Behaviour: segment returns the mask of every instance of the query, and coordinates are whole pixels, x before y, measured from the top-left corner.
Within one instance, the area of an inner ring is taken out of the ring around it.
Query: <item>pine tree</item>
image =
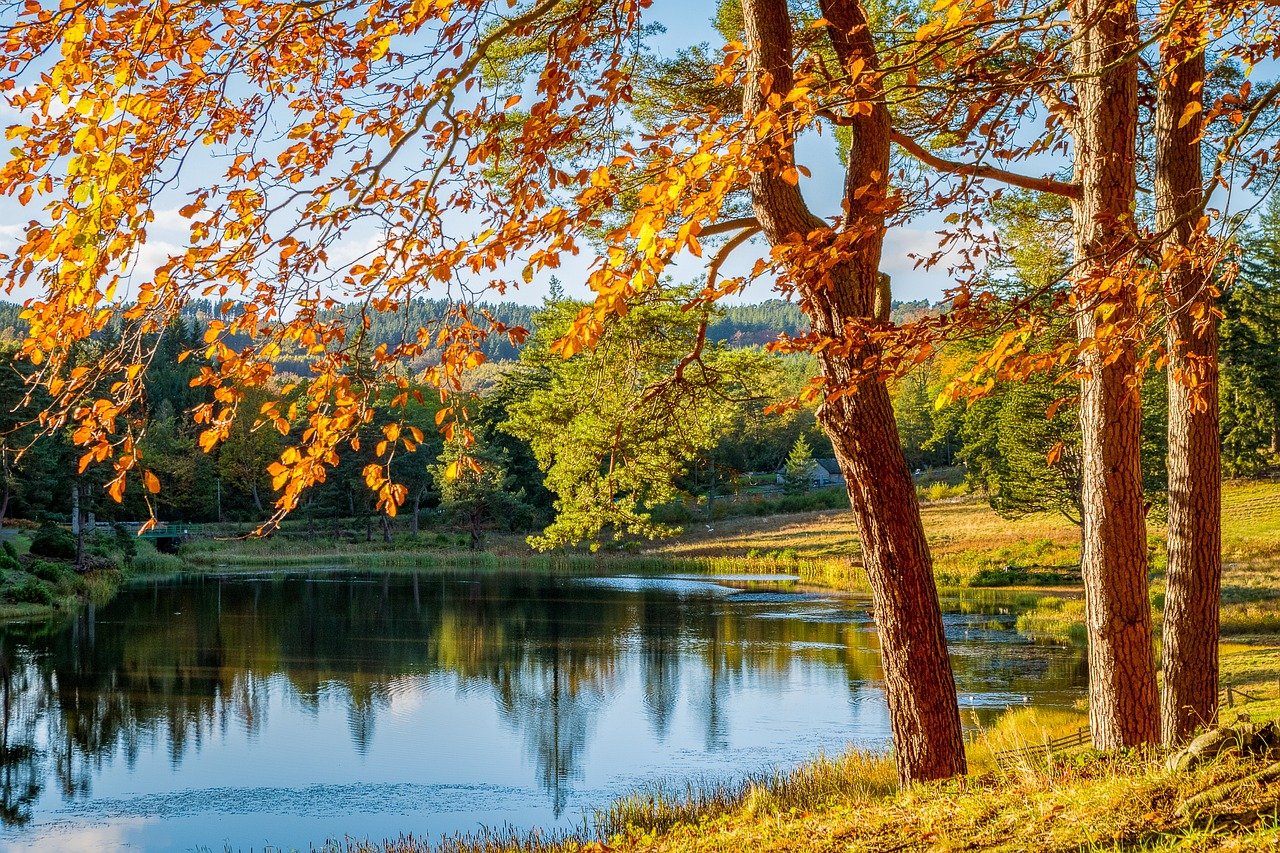
[[[801,494],[809,490],[812,480],[815,465],[811,446],[802,433],[797,438],[785,463],[783,477],[783,489],[786,494]]]

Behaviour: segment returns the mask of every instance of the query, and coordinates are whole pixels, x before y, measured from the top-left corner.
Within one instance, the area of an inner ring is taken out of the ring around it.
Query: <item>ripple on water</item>
[[[694,594],[708,594],[728,597],[736,593],[735,589],[707,580],[698,580],[687,577],[652,577],[620,575],[616,576],[576,578],[575,584],[603,588],[625,592],[660,591],[683,595]]]
[[[435,785],[407,783],[388,783],[320,784],[302,787],[225,787],[181,790],[93,800],[69,805],[51,815],[54,820],[93,818],[101,820],[141,817],[171,819],[211,813],[228,814],[284,814],[307,817],[329,817],[361,813],[410,814],[461,811],[471,812],[542,805],[538,792],[529,789],[488,784],[466,785]]]

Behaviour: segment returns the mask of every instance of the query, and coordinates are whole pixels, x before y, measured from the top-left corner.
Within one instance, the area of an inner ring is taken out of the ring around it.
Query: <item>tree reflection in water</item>
[[[350,740],[362,755],[377,732],[379,717],[406,685],[433,690],[447,674],[460,692],[486,691],[509,727],[519,732],[557,816],[564,810],[599,718],[620,688],[628,666],[638,670],[645,718],[657,739],[666,738],[683,694],[707,752],[727,748],[725,718],[735,690],[746,682],[785,678],[796,664],[819,664],[846,679],[856,722],[863,713],[880,714],[878,647],[868,619],[857,602],[746,594],[709,584],[666,585],[586,583],[570,578],[511,574],[315,574],[251,578],[204,578],[132,588],[102,609],[89,608],[63,625],[0,628],[0,679],[3,689],[3,726],[0,732],[0,822],[25,826],[45,786],[55,786],[67,800],[84,800],[102,763],[123,760],[131,769],[142,752],[167,749],[174,768],[215,734],[235,725],[254,735],[264,727],[273,696],[317,716],[327,701],[345,702]],[[987,624],[993,604],[954,624],[955,667],[962,692],[1030,693],[1064,703],[1077,694],[1083,675],[1079,654],[1031,650]]]

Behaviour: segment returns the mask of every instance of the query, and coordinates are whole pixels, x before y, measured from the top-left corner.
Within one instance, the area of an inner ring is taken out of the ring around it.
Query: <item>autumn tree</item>
[[[358,473],[382,511],[395,513],[410,497],[395,467],[421,440],[399,414],[426,386],[443,399],[439,424],[449,442],[468,438],[463,408],[449,402],[501,337],[516,345],[526,333],[480,300],[554,273],[566,258],[599,244],[586,281],[594,294],[549,350],[568,361],[597,344],[617,318],[664,289],[671,262],[711,249],[704,288],[683,301],[691,312],[742,288],[745,277],[724,275],[727,256],[758,237],[769,247],[751,272],[795,296],[809,327],[775,346],[815,353],[820,374],[806,390],[846,478],[877,614],[899,773],[906,782],[948,776],[965,768],[960,721],[929,554],[886,383],[929,352],[941,334],[961,333],[998,301],[959,281],[947,317],[894,324],[881,267],[886,230],[920,213],[945,209],[956,226],[930,263],[964,242],[956,276],[972,273],[988,249],[978,217],[990,181],[1072,199],[1077,229],[1072,282],[1079,321],[1084,472],[1095,736],[1106,747],[1149,740],[1155,732],[1142,502],[1138,484],[1136,358],[1123,346],[1110,347],[1136,314],[1133,160],[1137,47],[1133,4],[1084,0],[1009,10],[993,2],[948,2],[895,24],[858,0],[822,0],[816,10],[792,10],[784,0],[745,0],[740,30],[682,86],[675,112],[647,127],[637,95],[647,0],[488,0],[211,4],[175,0],[160,15],[144,0],[93,0],[68,6],[9,5],[2,29],[8,63],[0,82],[17,117],[7,132],[17,153],[0,168],[0,188],[32,214],[7,263],[9,287],[33,287],[22,351],[51,397],[40,427],[69,431],[89,462],[110,466],[109,495],[123,499],[127,481],[157,482],[144,453],[146,378],[154,363],[146,344],[198,297],[218,305],[199,343],[198,447],[210,452],[227,439],[240,415],[285,437],[271,473],[275,524],[352,453],[369,453]],[[805,199],[795,141],[820,128],[837,128],[844,168],[840,208],[816,212]],[[1075,180],[1016,174],[997,161],[1061,151],[1071,127]],[[374,342],[374,316],[400,315],[430,287],[445,303],[392,342]],[[180,230],[159,262],[142,261],[160,211],[177,208]],[[116,342],[92,363],[75,363],[75,346],[120,321]],[[1044,99],[1049,120],[1042,134],[1018,128],[1033,99]],[[1018,336],[997,337],[990,366],[1027,347]],[[307,365],[301,382],[276,376],[283,355]],[[244,403],[251,388],[269,396],[254,412]],[[1064,69],[1064,44],[1074,50],[1075,68]]]
[[[634,141],[625,128],[645,2],[537,0],[510,8],[483,0],[357,4],[172,4],[160,19],[140,0],[60,8],[14,7],[3,34],[11,71],[1,80],[21,118],[9,134],[24,151],[0,168],[0,189],[37,211],[10,263],[10,286],[41,285],[25,314],[30,327],[23,349],[53,397],[44,422],[50,431],[68,424],[93,460],[115,465],[110,494],[120,498],[131,475],[151,482],[135,412],[145,398],[143,340],[166,326],[195,295],[237,304],[208,323],[201,346],[208,361],[194,381],[212,395],[195,409],[205,451],[227,439],[251,387],[271,391],[254,418],[292,436],[270,468],[278,522],[352,450],[373,443],[378,452],[361,473],[383,511],[394,512],[409,497],[392,464],[416,439],[379,408],[403,406],[415,391],[404,366],[436,353],[425,380],[445,395],[462,388],[462,372],[483,363],[489,337],[524,333],[478,307],[467,295],[530,281],[582,247],[583,235],[598,235],[606,247],[587,280],[597,298],[579,313],[554,350],[567,359],[592,346],[636,298],[661,286],[664,269],[679,253],[701,253],[700,238],[731,235],[718,257],[747,239],[734,227],[743,197],[772,252],[763,269],[798,294],[812,330],[795,345],[818,350],[824,385],[819,416],[848,482],[880,624],[897,759],[903,780],[935,779],[964,769],[963,741],[931,563],[882,372],[891,373],[887,294],[879,270],[885,228],[895,204],[889,173],[891,133],[877,45],[857,0],[831,0],[816,33],[831,64],[797,69],[792,30],[807,32],[781,0],[750,0],[743,6],[744,41],[731,43],[714,81],[730,94],[725,110],[692,110],[668,133]],[[847,142],[844,212],[836,228],[811,212],[800,193],[794,139],[833,109]],[[179,205],[186,242],[149,270],[133,263],[159,208],[171,203],[175,176],[210,153],[227,156]],[[391,346],[370,343],[371,313],[398,310],[430,283],[460,295],[445,314]],[[102,330],[127,291],[119,344],[93,365],[69,365],[70,347]],[[276,382],[275,358],[301,351],[310,363],[305,383]],[[713,258],[700,301],[713,301],[741,285],[722,278]],[[514,56],[519,75],[491,87],[484,68]],[[440,419],[450,441],[465,429],[456,406],[444,406]],[[360,317],[338,312],[340,292],[360,302]],[[30,76],[28,64],[49,55],[48,72]],[[609,218],[619,199],[626,221]]]

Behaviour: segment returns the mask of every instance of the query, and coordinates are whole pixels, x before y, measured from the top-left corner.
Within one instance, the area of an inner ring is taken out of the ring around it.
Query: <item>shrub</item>
[[[691,523],[694,519],[694,515],[686,505],[680,501],[655,506],[649,511],[654,522],[661,524],[675,525]]]
[[[28,569],[29,573],[50,585],[60,593],[69,594],[81,591],[84,587],[84,582],[82,577],[65,563],[42,561],[35,561]]]
[[[16,561],[18,557],[18,554],[12,542],[6,539],[0,545],[2,547],[4,555]]]
[[[77,555],[77,543],[75,538],[69,531],[51,524],[47,524],[38,529],[32,541],[30,551],[32,555],[57,559],[74,559]]]
[[[182,572],[186,566],[184,560],[179,556],[160,552],[153,547],[147,547],[140,550],[130,563],[132,571],[142,574],[157,573],[168,574]]]
[[[52,605],[55,601],[55,597],[50,589],[40,580],[33,578],[27,578],[21,583],[4,590],[4,597],[11,602],[18,603],[29,603],[43,605]]]

